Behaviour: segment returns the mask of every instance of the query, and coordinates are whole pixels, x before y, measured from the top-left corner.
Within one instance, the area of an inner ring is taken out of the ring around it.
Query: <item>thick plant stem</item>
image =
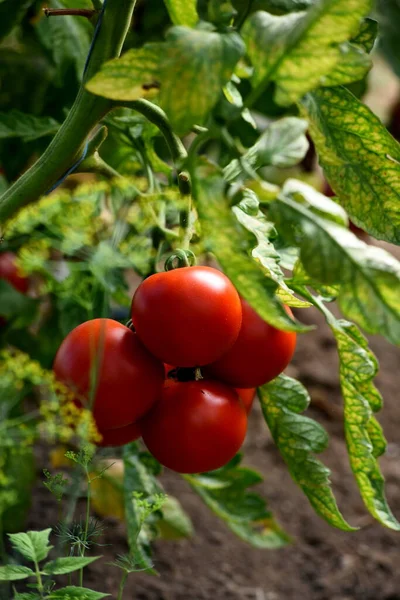
[[[50,189],[77,160],[82,154],[86,138],[99,121],[112,107],[111,101],[89,93],[85,88],[85,84],[99,69],[104,62],[119,56],[129,27],[136,0],[108,0],[103,19],[78,95],[69,113],[67,118],[46,150],[36,163],[17,180],[5,193],[0,200],[0,224],[13,215],[19,208],[36,200]]]

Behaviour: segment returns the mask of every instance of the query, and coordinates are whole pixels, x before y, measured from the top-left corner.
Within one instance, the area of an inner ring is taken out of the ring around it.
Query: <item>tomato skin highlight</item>
[[[0,253],[0,279],[4,279],[18,291],[21,293],[26,294],[28,290],[29,286],[29,279],[26,277],[20,274],[18,269],[16,265],[16,255],[12,252],[7,251],[7,252]]]
[[[119,428],[115,429],[99,431],[103,439],[95,444],[100,447],[122,446],[133,441],[137,440],[141,435],[138,425],[135,423]]]
[[[166,384],[161,398],[139,423],[143,439],[149,451],[162,465],[180,473],[196,473],[214,470],[221,467],[233,458],[243,443],[247,428],[247,415],[243,403],[233,389],[219,382],[207,380],[180,382],[169,380]]]
[[[281,331],[273,327],[264,321],[245,300],[241,299],[243,316],[241,329],[237,340],[231,349],[219,360],[203,369],[205,376],[222,381],[237,388],[248,388],[261,386],[278,376],[288,365],[294,353],[296,342],[296,334],[292,332]],[[286,307],[288,314],[292,316],[290,309]]]
[[[179,268],[163,273],[157,273],[144,280],[136,291],[132,303],[132,321],[139,337],[151,353],[166,363],[178,365],[184,367],[200,366],[218,359],[234,344],[239,332],[242,318],[240,299],[236,289],[225,275],[210,267],[195,266]]]
[[[93,413],[98,429],[102,431],[128,426],[144,415],[160,395],[164,381],[164,369],[162,363],[152,356],[141,343],[136,334],[123,325],[110,319],[94,319],[81,324],[69,333],[62,343],[56,355],[53,368],[57,378],[77,393],[77,398],[87,406],[90,405],[91,382],[96,380],[96,372],[98,373],[97,384],[94,396]]]

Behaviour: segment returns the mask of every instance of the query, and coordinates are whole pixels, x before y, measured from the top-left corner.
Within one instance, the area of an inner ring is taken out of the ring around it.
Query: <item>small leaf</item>
[[[69,586],[51,592],[49,596],[46,597],[50,600],[99,600],[111,595],[106,593],[97,592],[87,588],[73,586]]]
[[[262,477],[255,471],[240,466],[240,457],[236,456],[232,461],[222,468],[206,474],[196,475],[185,475],[184,477],[212,511],[227,524],[230,529],[239,537],[256,548],[273,549],[285,546],[289,541],[288,537],[275,520],[271,512],[267,509],[265,500],[255,493],[248,490],[248,488],[262,481]]]
[[[261,136],[253,146],[245,152],[243,156],[239,159],[235,159],[228,164],[224,169],[224,176],[226,180],[230,182],[236,179],[241,173],[246,174],[245,166],[248,165],[252,170],[256,171],[264,166],[274,166],[283,168],[293,166],[303,159],[308,149],[309,145],[305,133],[309,124],[304,120],[293,117],[287,117],[274,122],[269,125]]]
[[[196,205],[205,239],[206,246],[214,252],[225,273],[231,280],[239,292],[251,305],[264,320],[283,330],[306,331],[306,327],[292,321],[275,295],[278,286],[276,282],[266,276],[250,255],[250,244],[246,242],[241,229],[224,196],[225,183],[221,175],[215,166],[204,161],[192,174],[193,190]]]
[[[278,201],[272,203],[270,207],[270,216],[277,224],[281,235],[290,242],[294,240],[300,248],[300,258],[307,273],[318,282],[329,286],[339,284],[338,297],[340,308],[347,317],[357,322],[368,332],[382,334],[395,344],[400,344],[400,263],[383,249],[365,244],[341,224],[335,221],[335,216],[329,212],[333,202],[325,197],[325,209],[321,209],[323,196],[307,185],[295,180],[287,180]],[[316,209],[314,199],[318,198],[318,209]],[[337,204],[336,216],[341,208]]]
[[[354,324],[344,320],[339,320],[335,318],[319,299],[314,298],[314,302],[324,315],[337,341],[340,363],[340,377],[342,392],[344,400],[344,418],[346,441],[352,469],[357,481],[362,497],[367,508],[370,512],[380,523],[394,530],[400,530],[400,524],[393,515],[387,503],[384,488],[384,479],[376,459],[385,451],[386,443],[381,427],[373,415],[373,411],[379,410],[382,401],[379,393],[373,384],[373,380],[378,370],[378,364],[375,357],[368,347],[367,341]]]
[[[366,75],[372,66],[372,60],[368,54],[359,46],[349,43],[345,43],[339,46],[340,57],[336,66],[329,74],[321,77],[321,85],[328,87],[348,84],[353,82],[362,80]]]
[[[339,510],[331,488],[329,479],[330,471],[312,454],[322,452],[328,444],[328,436],[325,430],[317,423],[311,419],[300,414],[306,409],[309,403],[309,397],[305,388],[297,381],[286,376],[282,375],[271,382],[261,387],[258,391],[264,416],[276,444],[288,466],[291,475],[294,480],[301,488],[318,514],[330,524],[342,530],[348,531],[355,530],[344,519]]]
[[[12,581],[21,580],[31,576],[33,576],[36,574],[29,568],[24,566],[14,565],[7,565],[5,566],[0,566],[0,581]]]
[[[153,96],[160,89],[157,101],[166,112],[174,129],[179,133],[186,133],[195,124],[202,124],[217,101],[224,85],[230,80],[234,67],[244,52],[243,42],[237,33],[220,34],[213,31],[195,30],[179,25],[170,29],[164,43],[150,43],[139,49],[131,49],[120,58],[106,63],[87,85],[87,89],[95,94],[118,100],[134,100]]]
[[[101,557],[61,557],[47,563],[43,566],[42,571],[46,575],[61,575],[73,572],[77,570],[81,569],[90,564],[96,560]]]
[[[49,544],[49,537],[51,532],[51,528],[41,531],[29,531],[25,533],[8,534],[12,545],[13,545],[14,549],[27,559],[34,562],[39,562],[45,559],[52,547]]]
[[[39,117],[21,112],[14,109],[8,112],[4,112],[0,113],[0,139],[21,138],[25,143],[45,136],[52,135],[56,133],[59,127],[59,123],[50,117]]]
[[[376,116],[347,90],[341,87],[320,90],[306,96],[302,102],[302,112],[310,120],[310,132],[317,148],[321,165],[330,185],[337,195],[338,201],[346,210],[355,224],[377,238],[400,244],[400,145],[387,131]]]
[[[247,46],[249,56],[254,67],[253,84],[263,90],[268,82],[274,81],[276,85],[275,100],[281,105],[290,105],[309,91],[318,87],[322,82],[322,78],[328,76],[342,59],[342,44],[347,41],[358,31],[360,19],[370,12],[372,4],[371,0],[320,0],[306,11],[282,16],[276,16],[260,11],[253,14],[246,22],[243,28],[243,36]]]
[[[172,22],[176,25],[182,25],[190,27],[194,27],[199,19],[196,8],[197,3],[196,0],[164,0],[169,14]]]

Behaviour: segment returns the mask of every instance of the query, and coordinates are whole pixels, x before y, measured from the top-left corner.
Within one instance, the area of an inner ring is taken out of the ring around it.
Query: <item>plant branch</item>
[[[100,68],[103,63],[119,56],[129,27],[136,0],[110,0],[105,10],[102,25],[100,29],[89,60],[78,95],[65,121],[46,150],[36,163],[17,180],[5,193],[0,199],[0,224],[2,224],[20,208],[36,200],[53,186],[83,154],[86,139],[102,117],[112,109],[113,105],[110,100],[92,94],[85,89],[85,84]]]
[[[105,140],[108,134],[108,130],[106,126],[103,125],[96,131],[88,143],[87,152],[87,157],[83,160],[75,171],[77,173],[95,173],[103,176],[109,179],[111,179],[122,176],[102,159],[98,151],[100,147]]]
[[[88,18],[89,20],[98,12],[93,9],[60,9],[44,8],[43,11],[46,17],[57,16],[80,16]]]
[[[172,127],[165,112],[158,106],[144,99],[128,102],[114,102],[114,108],[123,107],[133,109],[140,113],[144,116],[160,130],[166,142],[176,169],[178,172],[178,186],[183,196],[190,194],[190,180],[189,175],[186,171],[182,171],[182,168],[187,159],[188,155],[185,147],[179,137],[173,132]]]

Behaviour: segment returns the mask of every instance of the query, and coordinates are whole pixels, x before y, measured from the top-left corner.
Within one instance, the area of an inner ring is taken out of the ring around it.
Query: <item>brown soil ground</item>
[[[302,320],[319,325],[317,330],[300,338],[295,358],[287,373],[299,378],[309,389],[312,399],[309,415],[322,423],[331,435],[330,447],[321,457],[332,470],[332,481],[340,507],[350,523],[362,527],[357,533],[345,533],[331,528],[315,514],[302,493],[293,482],[269,435],[257,405],[252,413],[245,448],[245,463],[259,470],[266,479],[259,489],[268,500],[271,509],[293,539],[292,544],[278,551],[264,551],[253,549],[235,537],[208,509],[179,476],[167,471],[162,477],[167,491],[178,497],[194,522],[196,534],[191,540],[159,541],[154,548],[154,562],[160,576],[154,577],[143,574],[131,575],[123,598],[140,600],[400,600],[400,535],[377,524],[365,511],[349,467],[343,434],[336,350],[331,336],[319,315],[311,309],[301,313]],[[387,496],[394,512],[400,519],[400,413],[398,402],[400,351],[379,338],[371,338],[371,345],[381,363],[381,371],[376,382],[385,399],[385,405],[379,417],[389,442],[387,454],[380,460],[387,481]],[[104,563],[127,551],[123,524],[108,518],[104,542],[111,545],[99,548],[105,559],[88,567],[85,583],[88,587],[105,592],[116,598],[120,572]],[[56,521],[55,505],[43,486],[35,490],[29,528],[39,529]]]

